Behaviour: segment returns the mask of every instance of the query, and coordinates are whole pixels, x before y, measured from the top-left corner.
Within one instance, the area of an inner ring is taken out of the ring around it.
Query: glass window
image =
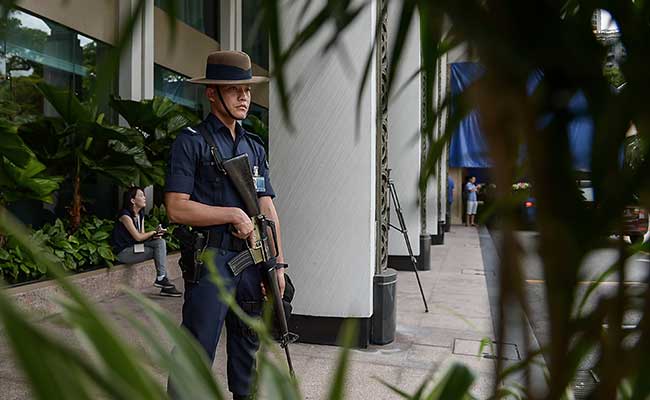
[[[4,34],[0,39],[0,117],[22,122],[37,116],[57,116],[56,111],[44,98],[34,84],[41,82],[73,91],[83,101],[91,100],[93,94],[97,67],[110,50],[110,46],[47,19],[21,11],[11,11],[6,21],[1,23]],[[56,204],[43,206],[39,201],[24,201],[13,204],[19,218],[35,227],[39,227],[45,222],[49,222],[55,216],[65,218],[68,214],[66,207],[72,192],[72,181],[68,179],[62,183],[56,197]],[[83,184],[86,211],[102,217],[113,217],[117,203],[117,188],[91,172]],[[113,113],[108,113],[108,120],[114,120]],[[106,101],[102,101],[102,110],[106,105]]]
[[[219,23],[220,17],[220,1],[216,0],[155,0],[154,5],[167,12],[171,12],[172,4],[175,5],[176,17],[183,22],[219,42],[220,27]]]
[[[154,70],[154,95],[159,96],[166,97],[178,104],[182,105],[196,112],[198,116],[202,118],[204,114],[204,89],[202,85],[197,85],[185,82],[188,78],[185,76],[163,67],[155,63]]]
[[[262,22],[261,12],[262,4],[262,0],[247,0],[242,2],[242,9],[243,21],[242,38],[244,51],[249,54],[253,62],[262,67],[269,70],[269,38],[268,31]]]
[[[108,45],[80,34],[66,27],[43,18],[37,17],[21,11],[12,11],[6,22],[6,34],[0,42],[0,101],[5,102],[10,101],[19,105],[18,115],[56,115],[33,84],[43,81],[52,85],[73,90],[82,101],[90,99],[95,79],[96,67],[111,48]]]

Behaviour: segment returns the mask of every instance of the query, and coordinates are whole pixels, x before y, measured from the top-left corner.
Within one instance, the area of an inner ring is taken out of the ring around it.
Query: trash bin
[[[371,343],[381,345],[387,344],[393,342],[395,338],[396,328],[396,292],[397,272],[390,268],[374,276],[373,293],[373,314],[371,320]]]

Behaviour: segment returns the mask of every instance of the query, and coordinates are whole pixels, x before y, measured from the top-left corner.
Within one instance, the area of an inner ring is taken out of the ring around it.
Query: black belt
[[[241,252],[248,248],[245,240],[237,238],[230,234],[220,231],[211,230],[211,231],[206,232],[208,238],[207,243],[208,247],[212,247],[235,252]]]

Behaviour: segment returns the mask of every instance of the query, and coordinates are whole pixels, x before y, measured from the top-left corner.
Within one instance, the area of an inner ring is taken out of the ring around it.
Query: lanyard
[[[142,215],[142,221],[139,215],[136,215],[135,220],[134,220],[136,228],[138,232],[142,233],[142,229],[144,217]]]

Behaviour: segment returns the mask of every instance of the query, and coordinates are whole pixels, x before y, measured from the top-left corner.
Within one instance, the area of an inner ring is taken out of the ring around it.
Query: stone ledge
[[[73,283],[90,299],[95,302],[108,299],[122,294],[120,286],[126,286],[139,290],[153,287],[153,283],[156,275],[153,259],[132,265],[122,264],[81,273],[70,275],[69,280]],[[6,289],[6,293],[10,296],[19,307],[32,314],[44,316],[60,312],[61,308],[57,302],[63,297],[63,291],[55,280],[48,280]],[[167,256],[167,274],[170,280],[178,279],[182,274],[177,263],[181,253],[175,253]]]

